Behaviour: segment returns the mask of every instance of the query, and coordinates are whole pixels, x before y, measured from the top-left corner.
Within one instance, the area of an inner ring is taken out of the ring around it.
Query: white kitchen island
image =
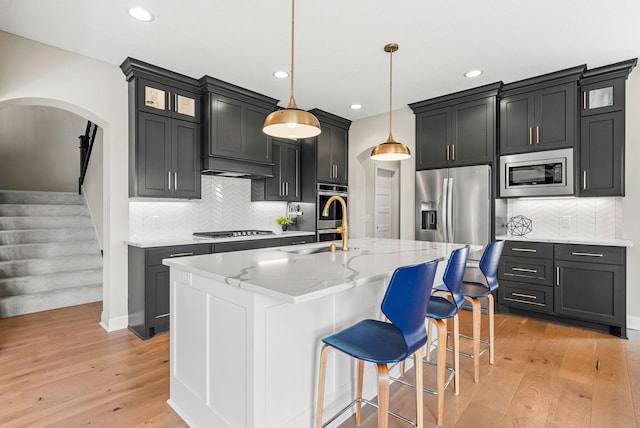
[[[464,245],[387,239],[352,239],[349,252],[341,252],[339,243],[335,253],[313,251],[330,245],[325,243],[168,259],[162,262],[170,267],[171,318],[170,365],[170,406],[192,427],[312,427],[314,422],[319,358],[321,339],[364,318],[382,319],[380,304],[390,276],[397,267],[435,260],[445,261],[451,251]],[[355,367],[353,360],[334,352],[328,365],[324,415],[328,417],[352,400],[355,395]],[[376,395],[377,382],[372,365],[365,375],[365,397]]]

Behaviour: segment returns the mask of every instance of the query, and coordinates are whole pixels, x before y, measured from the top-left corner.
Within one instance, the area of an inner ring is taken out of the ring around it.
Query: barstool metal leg
[[[387,364],[377,364],[378,372],[378,428],[388,428],[389,395],[390,390],[389,387],[389,376]]]
[[[332,349],[329,345],[324,345],[321,354],[318,392],[317,405],[317,417],[316,428],[322,428],[322,416],[324,396],[325,383],[326,375],[326,368],[327,356]]]

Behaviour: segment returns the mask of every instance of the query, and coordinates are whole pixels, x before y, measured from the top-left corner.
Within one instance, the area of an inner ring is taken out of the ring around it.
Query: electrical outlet
[[[160,227],[160,217],[158,216],[152,216],[151,218],[152,224],[152,228],[155,229],[159,229]]]
[[[572,216],[562,216],[561,219],[561,224],[562,228],[568,229],[572,227]]]

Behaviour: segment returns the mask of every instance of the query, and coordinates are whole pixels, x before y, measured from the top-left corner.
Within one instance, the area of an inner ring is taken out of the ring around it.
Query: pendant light
[[[294,97],[294,30],[295,0],[292,0],[291,39],[291,48],[290,99],[286,109],[275,111],[267,116],[263,126],[263,132],[271,136],[290,139],[296,139],[313,137],[319,135],[321,131],[320,124],[317,118],[312,114],[297,107]]]
[[[384,48],[385,52],[390,53],[390,79],[389,124],[389,136],[385,142],[374,147],[371,153],[371,159],[378,161],[394,161],[407,159],[412,156],[408,147],[394,140],[392,133],[392,72],[393,68],[392,63],[392,54],[398,50],[398,45],[394,43],[389,43]]]

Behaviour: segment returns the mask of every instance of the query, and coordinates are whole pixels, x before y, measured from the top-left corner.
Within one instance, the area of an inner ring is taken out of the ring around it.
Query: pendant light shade
[[[321,131],[320,124],[317,118],[312,114],[297,107],[294,97],[294,30],[295,0],[292,0],[291,39],[291,57],[290,90],[291,94],[289,103],[286,109],[276,111],[268,115],[263,126],[263,132],[270,136],[291,139],[296,139],[313,137],[319,135]]]
[[[390,53],[390,75],[389,126],[389,136],[385,142],[374,147],[370,155],[371,159],[378,161],[394,161],[407,159],[412,156],[408,147],[394,140],[392,133],[392,61],[392,54],[398,50],[398,45],[394,43],[389,43],[384,48],[385,52]]]

